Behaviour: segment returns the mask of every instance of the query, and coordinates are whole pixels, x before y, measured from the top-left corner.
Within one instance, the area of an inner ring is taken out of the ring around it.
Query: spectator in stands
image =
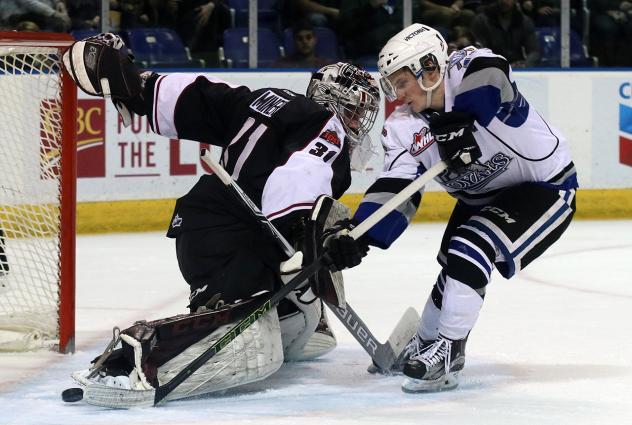
[[[336,30],[338,29],[338,20],[340,13],[340,8],[341,0],[277,0],[274,8],[278,11],[282,28],[290,28],[295,26],[298,21],[308,20],[313,26],[326,27]]]
[[[534,23],[535,27],[560,27],[561,0],[521,0],[520,7],[524,14],[528,16]],[[581,32],[582,26],[582,18],[580,0],[570,0],[570,19],[571,27],[574,31]]]
[[[449,32],[455,25],[468,27],[475,15],[474,11],[465,7],[465,0],[421,0],[416,15],[417,20],[422,23],[436,28],[438,27],[445,32]]]
[[[71,21],[71,30],[83,30],[92,29],[96,30],[100,28],[101,0],[66,0],[66,5]]]
[[[120,28],[125,29],[141,27],[146,27],[149,23],[150,8],[149,3],[145,0],[110,0],[110,9],[116,11],[120,11]]]
[[[520,5],[522,12],[533,21],[536,27],[543,27],[560,26],[560,0],[523,0]]]
[[[402,29],[402,18],[401,1],[397,0],[395,8],[391,6],[387,0],[346,0],[341,3],[339,22],[339,32],[346,54],[356,64],[362,66],[375,66],[375,60],[381,47],[395,34]]]
[[[476,43],[483,47],[487,47],[508,60],[513,68],[537,66],[539,59],[539,50],[533,22],[521,12],[515,0],[497,0],[492,4],[488,6],[472,20],[470,29]]]
[[[189,47],[194,56],[203,58],[209,66],[218,66],[219,62],[217,56],[218,47],[223,44],[223,31],[231,27],[231,18],[229,9],[223,0],[180,0],[179,7],[177,27],[177,31],[180,35],[185,45]]]
[[[469,28],[461,26],[454,26],[450,32],[450,36],[448,40],[448,55],[455,51],[460,50],[470,45],[474,45],[473,38],[469,29]]]
[[[70,27],[71,22],[67,12],[65,2],[57,0],[0,0],[0,25],[4,28],[15,28],[19,22],[28,21],[35,23],[42,31],[67,31]]]
[[[149,6],[149,26],[154,27],[164,27],[173,29],[177,29],[180,0],[148,0]]]
[[[599,58],[599,62],[601,66],[628,66],[632,64],[630,50],[630,45],[632,42],[632,2],[628,1],[612,0],[593,0],[591,4],[591,40],[592,52],[596,54]]]
[[[336,22],[340,14],[340,8],[341,0],[295,0],[303,14],[314,26],[327,26],[334,29],[336,26]]]
[[[298,23],[293,29],[294,53],[280,59],[275,63],[275,67],[286,68],[320,68],[330,63],[332,58],[323,58],[316,55],[315,48],[318,40],[309,21],[303,20]]]

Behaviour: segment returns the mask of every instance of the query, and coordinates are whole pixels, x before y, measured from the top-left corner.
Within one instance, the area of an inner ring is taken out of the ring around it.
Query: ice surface
[[[577,221],[550,251],[509,282],[494,273],[480,317],[468,341],[466,364],[456,391],[426,395],[403,394],[400,389],[401,377],[372,376],[365,372],[368,356],[330,313],[330,318],[339,342],[338,348],[320,360],[286,365],[270,379],[210,397],[173,402],[158,408],[127,410],[108,410],[81,403],[68,404],[61,402],[60,392],[73,384],[69,373],[85,367],[105,347],[114,325],[124,327],[139,319],[154,319],[186,311],[188,290],[177,269],[173,243],[160,233],[86,236],[78,237],[77,286],[77,354],[65,356],[53,353],[0,354],[0,424],[105,424],[124,425],[147,424],[411,424],[556,424],[632,424],[632,221]],[[445,224],[414,224],[388,252],[374,248],[361,266],[345,273],[347,297],[377,337],[385,340],[408,305],[421,309],[439,269],[434,259]]]

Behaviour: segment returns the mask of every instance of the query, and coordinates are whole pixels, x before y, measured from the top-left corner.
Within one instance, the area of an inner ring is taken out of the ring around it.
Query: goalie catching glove
[[[447,163],[450,168],[457,170],[464,168],[478,159],[481,155],[481,151],[473,135],[473,117],[468,113],[453,111],[438,113],[431,116],[429,120],[429,127],[435,138],[441,158]]]
[[[129,54],[121,38],[111,33],[106,33],[84,39],[74,43],[62,56],[63,64],[71,78],[80,89],[90,95],[111,98],[115,106],[121,115],[126,126],[131,123],[132,113],[140,115],[147,115],[148,109],[143,94],[145,80],[157,74],[149,72],[141,74],[133,61],[133,56]]]

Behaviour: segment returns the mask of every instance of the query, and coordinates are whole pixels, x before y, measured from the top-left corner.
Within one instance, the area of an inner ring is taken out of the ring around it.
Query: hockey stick
[[[414,308],[408,308],[385,343],[380,343],[357,313],[347,301],[345,309],[324,301],[328,307],[366,351],[378,367],[385,371],[390,370],[416,330],[419,320],[419,316]],[[284,251],[288,258],[292,258],[297,253],[284,237],[251,200],[218,162],[207,151],[202,154],[202,159],[217,175],[226,186],[231,189],[240,202],[246,205],[252,214],[273,237]],[[397,200],[388,206],[389,210],[381,216],[373,218],[374,214],[364,221],[371,221],[354,235],[349,233],[355,239],[364,233],[393,209],[403,202],[398,199],[407,199],[420,189],[414,190],[408,188],[407,192],[396,195]]]
[[[316,273],[328,262],[325,254],[318,257],[314,262],[305,267],[293,278],[273,294],[265,301],[237,324],[223,337],[215,343],[185,367],[168,382],[156,388],[154,398],[154,405],[158,405],[178,386],[227,345],[264,314],[278,303],[307,279]],[[374,215],[378,217],[373,224],[381,219],[420,189],[430,180],[443,171],[446,167],[445,163],[440,162],[413,181],[401,192],[388,202],[382,206],[364,221],[370,221]],[[359,237],[367,231],[370,226],[364,228],[350,235],[355,238]],[[395,198],[399,198],[399,203],[390,202]],[[224,170],[224,178],[229,175]],[[223,177],[218,174],[219,179]],[[359,226],[353,230],[358,230]]]

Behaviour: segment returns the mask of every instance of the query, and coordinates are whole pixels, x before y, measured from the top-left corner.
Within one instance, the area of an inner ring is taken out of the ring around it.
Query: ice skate
[[[407,393],[428,392],[434,392],[455,389],[458,385],[457,373],[463,369],[465,361],[465,345],[466,339],[458,340],[451,340],[441,336],[433,344],[421,350],[417,355],[413,355],[408,362],[404,365],[403,372],[406,378],[402,384],[402,390]]]

